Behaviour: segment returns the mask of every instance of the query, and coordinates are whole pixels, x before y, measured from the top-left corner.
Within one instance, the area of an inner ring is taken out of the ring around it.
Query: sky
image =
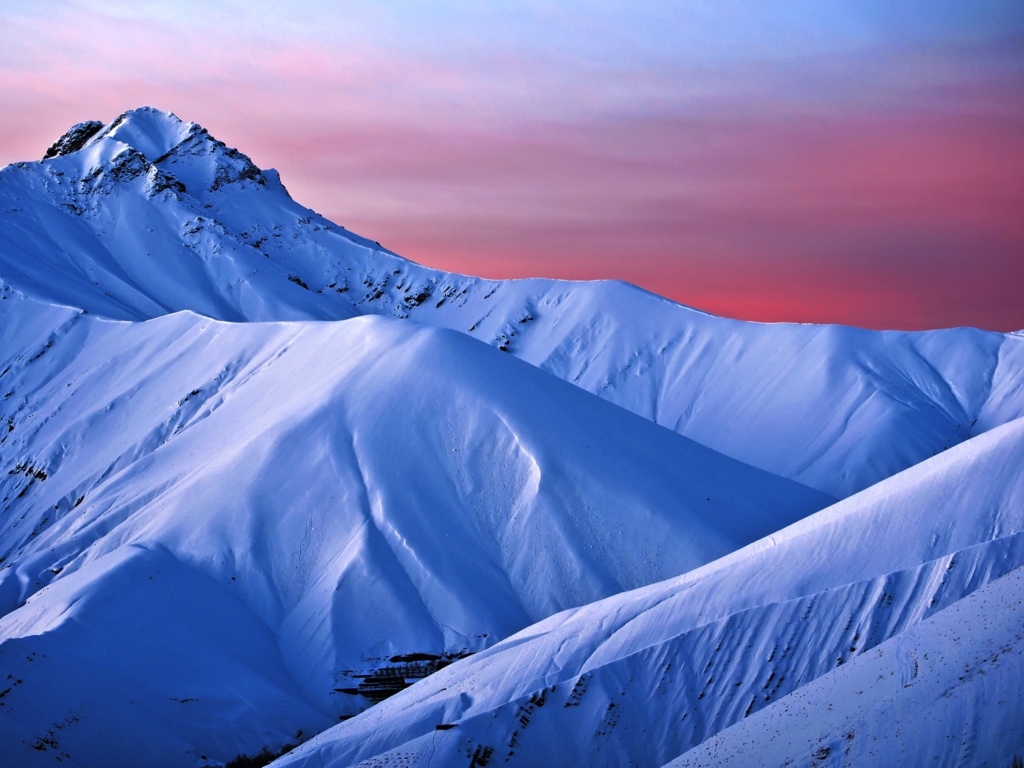
[[[277,168],[295,200],[421,264],[482,276],[621,280],[717,314],[758,321],[834,322],[876,328],[918,329],[968,325],[1003,331],[1024,329],[1024,4],[1018,0],[906,0],[598,2],[265,2],[0,0],[0,164],[36,158],[70,125],[88,119],[110,120],[127,109],[149,104],[199,123],[264,168]]]

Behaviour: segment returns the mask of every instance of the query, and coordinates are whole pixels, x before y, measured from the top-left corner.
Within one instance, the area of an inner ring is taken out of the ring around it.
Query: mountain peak
[[[140,152],[150,162],[165,154],[199,127],[195,124],[183,121],[171,112],[162,111],[147,106],[124,112],[101,131],[99,136],[112,138],[128,145]]]
[[[143,155],[150,163],[168,152],[191,134],[201,132],[201,128],[193,122],[186,123],[172,113],[145,106],[124,112],[108,124],[94,120],[79,123],[73,126],[48,148],[44,156],[44,160],[73,153],[102,138],[111,138],[129,146]]]

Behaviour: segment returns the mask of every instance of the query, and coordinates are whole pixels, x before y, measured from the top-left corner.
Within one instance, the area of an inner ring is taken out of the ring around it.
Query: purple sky
[[[286,10],[262,3],[38,2],[19,10],[0,9],[0,163],[36,158],[75,121],[112,118],[127,108],[149,104],[200,123],[264,167],[277,167],[296,200],[420,263],[492,277],[619,278],[718,314],[765,321],[789,320],[903,328],[973,325],[999,330],[1024,329],[1024,4],[1018,2],[753,2],[439,4],[390,4],[359,10],[334,2],[289,3]]]

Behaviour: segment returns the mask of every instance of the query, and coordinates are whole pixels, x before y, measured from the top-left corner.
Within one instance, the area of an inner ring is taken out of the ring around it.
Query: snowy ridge
[[[699,766],[816,766],[840,755],[844,765],[871,766],[949,764],[953,761],[975,765],[1012,765],[1024,741],[1024,726],[1019,715],[1024,709],[1024,692],[1019,685],[1024,676],[1024,570],[1018,568],[907,631],[724,731],[669,764],[670,768],[695,768]]]
[[[1024,563],[1024,423],[1023,419],[972,440],[729,556],[678,578],[546,619],[477,656],[461,661],[359,717],[322,734],[279,761],[280,766],[364,766],[456,764],[484,755],[496,765],[661,765],[757,711],[914,626]],[[1022,733],[1007,734],[1000,749],[1022,746]],[[437,724],[455,724],[453,728],[437,731]]]
[[[965,328],[905,334],[832,326],[748,323],[711,316],[622,283],[478,279],[421,267],[299,205],[272,172],[172,114],[146,108],[72,127],[39,161],[0,169],[0,764],[203,767],[313,739],[276,763],[283,766],[590,765],[745,764],[750,754],[810,766],[840,760],[886,765],[900,755],[962,766],[1024,753],[1024,737],[1009,725],[1020,705],[1020,568],[1024,563],[1024,337]],[[855,692],[809,729],[799,724],[835,692]],[[990,622],[996,600],[1016,606]],[[954,738],[935,741],[953,723],[964,724]],[[793,733],[787,742],[771,741],[777,727]]]
[[[621,283],[572,283],[548,280],[494,281],[448,274],[418,266],[330,222],[289,198],[274,171],[261,171],[242,154],[223,145],[198,126],[149,108],[126,113],[91,137],[80,150],[38,163],[20,163],[0,171],[0,276],[24,292],[112,318],[137,320],[185,309],[223,320],[339,319],[359,314],[381,314],[462,331],[723,453],[839,497],[848,495],[981,432],[1024,414],[1024,336],[959,329],[921,333],[875,332],[835,326],[763,325],[712,317]]]
[[[454,332],[371,316],[333,323],[224,323],[184,312],[137,324],[105,320],[3,291],[0,328],[23,340],[25,348],[0,363],[5,433],[0,439],[9,471],[0,477],[0,606],[0,652],[9,640],[25,662],[9,658],[2,668],[25,683],[4,697],[0,741],[21,745],[20,764],[45,764],[52,752],[89,763],[97,760],[89,733],[118,729],[123,764],[138,764],[159,751],[169,766],[191,753],[224,760],[270,743],[279,746],[359,711],[395,688],[374,674],[391,670],[419,677],[455,655],[474,652],[552,613],[685,572],[830,503],[825,495],[741,464]],[[163,703],[187,700],[184,721],[130,708],[142,692]],[[70,721],[49,750],[34,748],[55,723]],[[60,700],[40,699],[59,679],[67,682]],[[209,633],[240,643],[209,644]],[[239,691],[261,691],[254,703]],[[31,739],[19,732],[36,722]]]

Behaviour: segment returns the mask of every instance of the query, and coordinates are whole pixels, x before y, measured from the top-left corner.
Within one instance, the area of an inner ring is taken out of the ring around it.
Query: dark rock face
[[[87,121],[76,125],[71,128],[49,147],[45,154],[43,160],[72,153],[82,148],[87,141],[103,128],[104,123],[97,121]]]

